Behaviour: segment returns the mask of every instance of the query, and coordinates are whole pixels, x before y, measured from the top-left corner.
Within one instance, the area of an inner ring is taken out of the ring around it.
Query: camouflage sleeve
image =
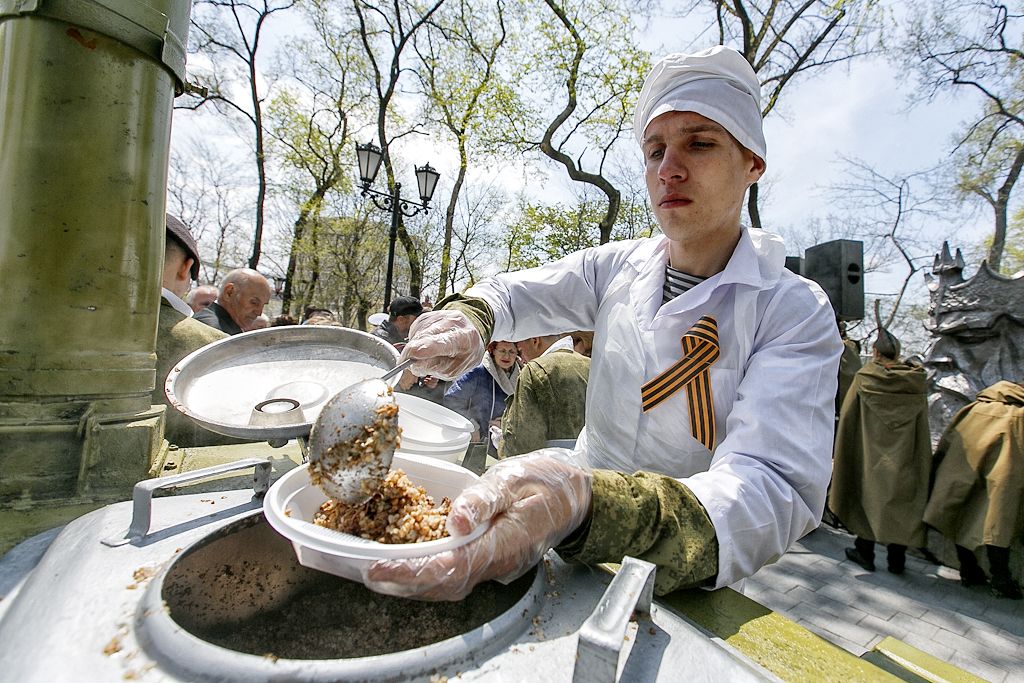
[[[670,477],[642,472],[633,475],[607,470],[594,470],[592,514],[585,525],[556,550],[565,561],[584,564],[620,562],[625,554],[657,564],[655,591],[660,596],[677,589],[701,586],[718,573],[718,543],[714,528],[704,508],[688,488]]]
[[[489,343],[494,329],[494,315],[489,305],[482,299],[467,297],[460,294],[452,294],[437,303],[434,310],[455,310],[464,313],[478,330],[485,345]]]
[[[547,417],[537,400],[536,392],[537,388],[536,383],[543,380],[538,374],[543,374],[535,363],[528,363],[521,370],[513,395],[508,398],[502,420],[502,439],[498,447],[498,458],[504,458],[531,452],[547,445]]]

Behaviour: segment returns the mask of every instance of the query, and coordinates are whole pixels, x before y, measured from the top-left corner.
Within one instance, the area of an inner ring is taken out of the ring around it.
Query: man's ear
[[[752,157],[748,172],[748,178],[749,184],[753,184],[757,182],[764,173],[766,169],[766,161],[749,150],[748,151]]]
[[[182,263],[177,271],[176,276],[178,281],[191,282],[191,277],[190,272],[195,259],[190,258],[186,258]]]

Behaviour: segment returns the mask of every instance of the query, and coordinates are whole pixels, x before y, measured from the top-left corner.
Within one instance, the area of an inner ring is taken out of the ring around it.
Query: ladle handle
[[[414,359],[408,359],[400,363],[383,375],[380,379],[385,381],[393,378],[402,372],[414,362]]]
[[[128,531],[124,537],[115,537],[101,541],[105,546],[116,547],[143,539],[148,534],[151,523],[152,505],[152,495],[155,490],[215,477],[227,473],[251,467],[255,467],[253,479],[254,498],[262,497],[268,490],[272,466],[271,460],[249,458],[243,460],[209,467],[186,473],[165,477],[159,477],[138,482],[133,489],[133,517]]]
[[[630,618],[635,610],[649,614],[651,610],[655,573],[655,564],[626,556],[598,605],[580,628],[573,683],[615,683],[619,655]]]

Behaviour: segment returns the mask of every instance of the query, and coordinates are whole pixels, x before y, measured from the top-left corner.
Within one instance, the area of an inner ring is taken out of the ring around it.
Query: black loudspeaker
[[[836,240],[811,247],[805,251],[802,275],[818,283],[827,294],[839,320],[850,321],[863,319],[865,301],[863,263],[863,242],[854,240]]]

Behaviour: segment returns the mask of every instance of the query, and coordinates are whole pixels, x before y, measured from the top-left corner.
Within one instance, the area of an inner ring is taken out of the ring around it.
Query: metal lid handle
[[[649,615],[651,608],[655,575],[655,564],[627,556],[593,612],[580,628],[573,683],[614,683],[620,651],[631,616],[635,610]]]
[[[153,491],[164,488],[169,488],[182,484],[195,482],[250,467],[254,467],[253,483],[254,499],[263,496],[268,491],[272,461],[255,458],[249,458],[233,462],[209,467],[181,474],[145,480],[137,483],[133,490],[133,517],[127,534],[123,537],[115,537],[101,541],[105,546],[116,547],[141,540],[148,534],[151,522],[152,505],[151,504]]]

